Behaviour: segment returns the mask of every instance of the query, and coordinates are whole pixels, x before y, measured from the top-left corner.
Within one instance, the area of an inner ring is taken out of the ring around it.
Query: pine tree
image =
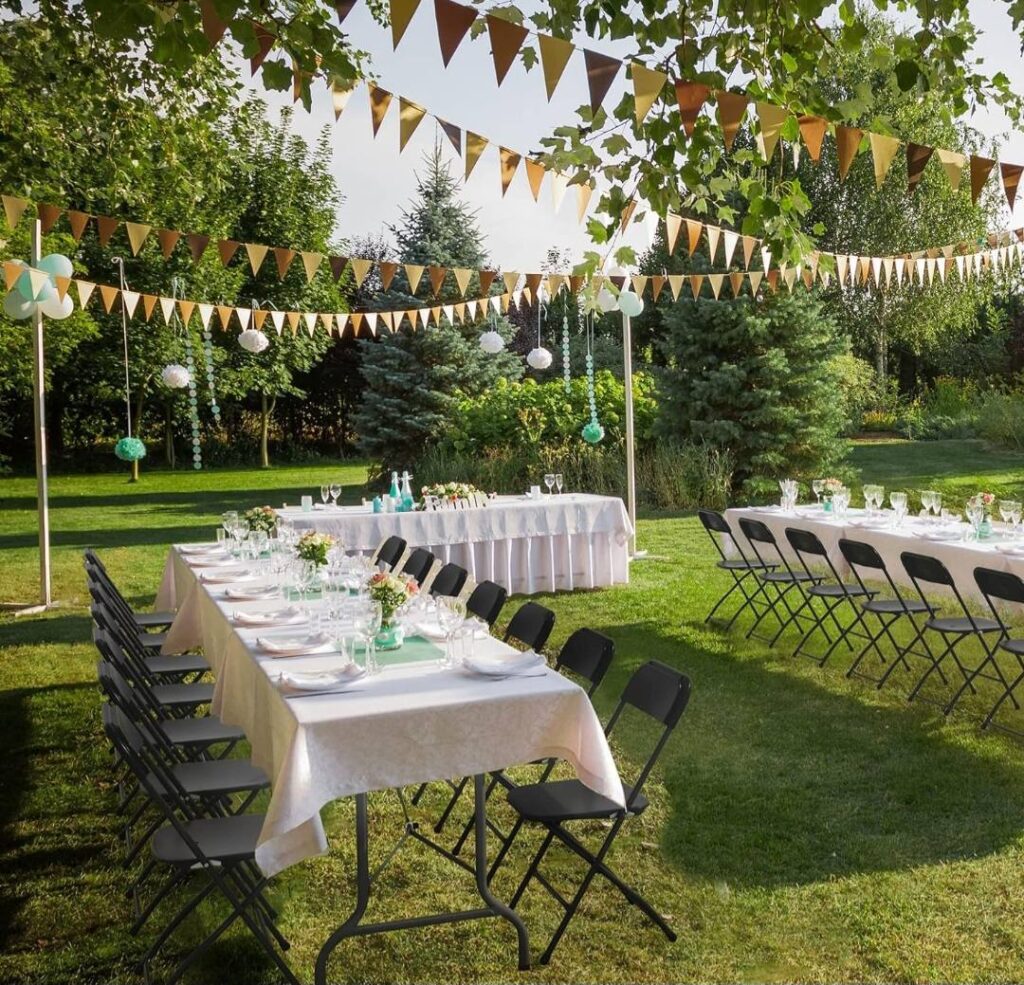
[[[365,386],[362,403],[354,417],[360,452],[378,461],[381,471],[412,469],[423,450],[442,436],[457,394],[476,396],[500,378],[517,379],[523,374],[520,359],[508,352],[490,356],[478,348],[481,326],[447,326],[413,330],[409,328],[360,343]],[[398,255],[406,263],[480,269],[488,261],[474,212],[459,199],[458,188],[439,146],[425,156],[426,167],[417,177],[417,197],[390,231],[395,239]],[[422,306],[424,297],[412,297],[403,268],[399,269],[391,290],[379,296],[376,306],[381,309]],[[438,298],[445,303],[462,300],[450,274]],[[466,297],[479,296],[479,281],[473,276]],[[509,339],[512,331],[504,319],[497,320],[497,328]]]

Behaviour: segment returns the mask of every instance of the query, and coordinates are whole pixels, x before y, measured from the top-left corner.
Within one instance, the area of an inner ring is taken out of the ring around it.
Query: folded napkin
[[[186,563],[191,567],[219,567],[233,565],[237,564],[237,560],[226,553],[221,554],[209,553],[210,554],[193,555],[186,558]]]
[[[256,580],[256,575],[248,569],[236,569],[232,571],[212,572],[204,572],[200,573],[199,578],[203,583],[216,584],[226,584],[246,582]]]
[[[270,612],[251,613],[239,611],[233,612],[233,621],[236,625],[254,627],[297,624],[303,621],[305,617],[296,607],[290,606],[286,608]]]
[[[236,601],[257,601],[270,599],[276,597],[278,593],[278,589],[274,586],[260,587],[254,586],[248,589],[238,589],[230,587],[226,588],[223,593],[223,597]]]
[[[179,545],[178,549],[181,554],[188,555],[194,555],[215,554],[224,553],[224,549],[220,543],[207,543],[209,544],[187,545]]]
[[[511,653],[498,656],[481,656],[465,657],[464,662],[465,667],[475,673],[487,676],[517,676],[546,666],[546,662],[543,656],[531,650],[520,653]]]
[[[923,531],[920,535],[925,539],[935,541],[953,541],[961,539],[962,531],[955,528],[943,528],[945,529],[929,530]]]
[[[256,641],[257,646],[262,652],[276,656],[295,656],[337,652],[332,640],[327,634],[322,633],[299,638],[276,638],[258,637]]]
[[[331,692],[358,680],[365,675],[366,670],[351,662],[341,669],[319,672],[298,673],[294,672],[283,672],[273,679],[277,687],[285,693]]]

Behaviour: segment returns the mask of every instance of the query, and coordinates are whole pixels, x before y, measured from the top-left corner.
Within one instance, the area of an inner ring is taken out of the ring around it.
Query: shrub
[[[977,413],[977,431],[980,436],[993,443],[1011,449],[1024,449],[1024,391],[1017,389],[1003,391],[993,391],[985,395],[979,403]]]

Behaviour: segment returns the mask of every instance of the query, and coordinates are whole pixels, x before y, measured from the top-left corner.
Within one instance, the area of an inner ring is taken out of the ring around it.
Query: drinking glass
[[[1013,510],[1013,502],[1009,500],[999,500],[997,505],[1000,516],[1004,524],[1010,524]]]
[[[543,480],[548,489],[549,495],[551,495],[552,491],[555,481],[555,475],[552,473],[548,473],[544,475]]]
[[[330,486],[325,484],[320,486],[320,493],[321,499],[324,505],[326,505],[330,497]]]
[[[439,625],[445,635],[445,654],[443,665],[447,667],[455,666],[456,662],[454,658],[453,647],[453,634],[464,624],[466,616],[465,603],[456,598],[445,597],[437,599],[437,616]]]
[[[382,623],[382,611],[381,604],[375,600],[366,599],[353,607],[353,623],[356,634],[363,642],[365,650],[365,668],[368,674],[375,674],[378,669],[376,659],[375,638],[380,631]]]
[[[906,492],[900,492],[894,491],[890,493],[889,499],[895,515],[895,525],[900,526],[907,513],[908,503],[908,498]]]
[[[315,562],[303,561],[299,561],[295,568],[295,585],[299,593],[301,604],[308,610],[307,594],[311,589],[315,583],[317,575],[317,566]]]
[[[965,511],[967,517],[973,529],[975,539],[979,539],[979,534],[980,528],[985,518],[985,511],[983,506],[968,500],[966,504]]]
[[[812,490],[815,494],[818,505],[821,505],[821,494],[824,489],[825,483],[825,479],[814,479],[812,482]]]
[[[238,521],[239,515],[237,511],[232,510],[221,513],[221,518],[223,529],[230,534],[232,525]]]
[[[222,525],[215,530],[217,544],[222,548],[224,547],[227,536],[227,532]]]
[[[330,486],[330,493],[332,500],[332,505],[336,508],[338,505],[338,500],[342,492],[342,485],[338,483],[332,483]]]
[[[1013,528],[1012,532],[1012,536],[1016,536],[1019,531],[1019,527],[1022,515],[1022,504],[1017,501],[1012,501],[1011,522]]]
[[[561,494],[563,489],[563,473],[555,473],[555,486],[557,490],[558,494]]]

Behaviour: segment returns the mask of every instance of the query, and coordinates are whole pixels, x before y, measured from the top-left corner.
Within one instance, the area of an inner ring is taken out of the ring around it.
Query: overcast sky
[[[380,85],[398,95],[403,95],[453,123],[521,153],[541,151],[539,139],[556,126],[575,121],[575,109],[588,99],[582,55],[573,55],[551,104],[546,102],[543,78],[538,67],[527,73],[518,61],[498,89],[486,37],[464,40],[447,70],[443,67],[437,41],[433,3],[423,0],[397,52],[392,51],[390,30],[375,24],[364,5],[358,3],[345,23],[355,45],[372,53],[373,69]],[[377,138],[373,140],[366,87],[357,88],[339,122],[334,124],[329,98],[322,87],[316,90],[312,115],[297,108],[294,126],[312,139],[326,125],[332,130],[333,171],[345,200],[338,214],[338,232],[345,238],[382,233],[415,194],[415,171],[439,131],[429,117],[423,121],[401,156],[398,152],[398,109],[396,97]],[[570,191],[557,214],[552,207],[550,179],[546,179],[538,204],[533,201],[522,165],[505,198],[501,197],[497,146],[489,146],[464,188],[464,197],[477,210],[492,262],[507,269],[536,269],[550,247],[566,250],[577,260],[590,243],[576,219],[575,195]],[[1024,72],[1019,39],[1012,29],[1004,0],[971,0],[972,17],[983,33],[980,49],[988,75],[1002,69],[1016,86],[1024,85]],[[1006,158],[1024,162],[1024,134],[1013,132],[1001,113],[979,110],[969,122],[984,134],[1001,138]],[[605,103],[612,106],[628,84],[623,70]],[[627,240],[639,248],[647,245],[646,233],[635,224]],[[448,142],[444,144],[458,175],[463,165]],[[593,46],[608,54],[623,54],[606,41]],[[268,94],[273,105],[290,104],[290,96]],[[1021,223],[1024,207],[1019,199],[1014,220]],[[255,86],[265,95],[257,78]]]

